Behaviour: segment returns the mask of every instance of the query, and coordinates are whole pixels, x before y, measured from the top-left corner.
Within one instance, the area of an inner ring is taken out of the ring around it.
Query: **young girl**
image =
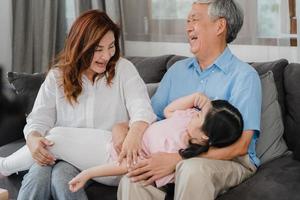
[[[142,147],[144,154],[149,155],[156,152],[180,152],[180,155],[184,158],[194,157],[208,150],[210,146],[221,147],[229,145],[236,141],[241,135],[243,128],[243,122],[242,117],[238,110],[226,101],[222,100],[210,101],[207,97],[200,93],[194,93],[194,94],[184,97],[178,99],[167,106],[164,111],[166,119],[154,123],[148,128],[144,134],[142,142]],[[74,192],[82,188],[87,181],[92,178],[98,182],[109,185],[118,185],[118,176],[127,173],[128,169],[124,161],[118,165],[118,155],[112,144],[111,138],[111,134],[107,133],[105,138],[97,129],[85,129],[78,131],[79,129],[57,127],[51,130],[51,133],[46,138],[54,142],[53,146],[49,148],[50,152],[55,155],[56,159],[61,159],[70,163],[83,171],[70,181],[70,190]],[[6,158],[0,159],[0,172],[12,173],[27,169],[32,165],[33,161],[28,150],[23,149]],[[174,175],[172,174],[156,181],[156,186],[160,187],[172,181]],[[91,144],[84,149],[78,149],[81,142]],[[118,130],[123,129],[118,124],[113,130]],[[106,146],[107,151],[103,151],[103,146]],[[76,141],[72,136],[76,135]],[[77,139],[81,137],[81,140]]]
[[[146,131],[143,138],[143,149],[146,155],[157,152],[168,152],[170,153],[179,151],[180,155],[184,158],[196,157],[202,153],[208,151],[209,147],[222,147],[227,146],[235,142],[241,135],[243,128],[243,120],[239,111],[233,106],[226,101],[222,100],[218,100],[210,102],[207,97],[199,93],[181,98],[168,105],[164,111],[166,119],[152,124]],[[84,186],[85,183],[90,179],[98,177],[117,175],[122,175],[128,172],[128,168],[122,163],[119,165],[107,164],[93,167],[83,171],[69,182],[70,190],[75,192]],[[163,186],[173,180],[175,174],[172,174],[160,179],[155,182],[157,187]],[[117,154],[112,147],[111,155],[113,160],[117,160]]]

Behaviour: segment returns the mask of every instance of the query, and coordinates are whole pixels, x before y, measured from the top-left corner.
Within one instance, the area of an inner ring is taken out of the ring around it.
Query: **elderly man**
[[[119,186],[118,199],[164,199],[165,193],[161,190],[149,184],[155,180],[175,171],[175,194],[174,199],[203,199],[208,200],[215,199],[217,195],[240,183],[254,174],[259,164],[259,160],[256,156],[255,145],[259,134],[260,126],[261,98],[261,88],[259,76],[253,68],[233,55],[226,45],[233,41],[241,28],[243,23],[243,14],[239,6],[232,0],[198,0],[193,3],[192,8],[188,16],[186,29],[191,51],[196,56],[179,61],[170,68],[163,78],[156,93],[152,99],[152,105],[155,112],[160,119],[164,118],[163,109],[171,102],[178,98],[197,91],[205,94],[211,99],[225,99],[239,109],[242,114],[244,122],[244,130],[241,138],[233,145],[223,148],[210,148],[208,152],[196,158],[184,160],[178,154],[158,153],[138,163],[130,172],[127,177],[123,177]]]

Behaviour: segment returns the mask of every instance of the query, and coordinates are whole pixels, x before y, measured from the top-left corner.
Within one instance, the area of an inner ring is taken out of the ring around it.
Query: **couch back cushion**
[[[287,147],[286,143],[283,138],[284,128],[282,116],[280,106],[278,100],[278,96],[276,87],[272,71],[268,71],[268,72],[260,76],[262,88],[262,104],[261,125],[261,129],[260,136],[257,142],[256,149],[257,156],[260,158],[262,164],[269,161],[274,159],[282,155],[287,151]]]
[[[257,71],[259,74],[260,75],[264,74],[269,71],[272,71],[274,78],[278,94],[278,99],[281,109],[283,117],[285,116],[285,92],[283,82],[283,76],[285,67],[288,65],[288,61],[285,59],[279,59],[281,60],[277,60],[270,62],[256,62],[250,63]]]
[[[23,103],[25,107],[25,113],[28,114],[31,112],[33,105],[39,89],[45,78],[46,74],[42,73],[30,74],[25,73],[9,72],[8,75],[8,80],[18,96],[23,99]]]
[[[127,59],[133,63],[136,67],[140,75],[146,84],[147,83],[155,83],[160,82],[160,81],[167,70],[168,63],[171,58],[175,56],[171,55],[162,55],[164,56],[148,57],[126,57]]]
[[[286,93],[285,100],[287,112],[286,111],[285,122],[285,138],[290,149],[294,150],[294,153],[296,157],[300,160],[300,64],[290,64],[285,68],[284,75],[284,86]]]

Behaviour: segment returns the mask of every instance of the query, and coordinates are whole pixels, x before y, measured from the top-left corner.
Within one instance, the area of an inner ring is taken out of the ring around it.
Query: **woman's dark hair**
[[[242,116],[238,109],[236,108],[227,101],[223,100],[216,100],[211,102],[213,107],[208,112],[205,119],[202,127],[202,131],[209,137],[208,142],[204,144],[193,143],[193,139],[194,138],[190,139],[188,147],[184,149],[179,150],[179,154],[180,154],[182,158],[189,158],[197,156],[202,153],[208,151],[209,147],[214,146],[212,147],[217,147],[221,148],[232,144],[241,136],[243,129],[243,121]]]

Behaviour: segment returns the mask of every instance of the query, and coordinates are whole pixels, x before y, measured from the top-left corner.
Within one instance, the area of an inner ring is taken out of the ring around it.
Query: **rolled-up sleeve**
[[[53,69],[48,74],[45,80],[41,86],[35,101],[33,108],[31,112],[27,117],[26,122],[27,120],[27,123],[24,128],[23,132],[24,132],[25,139],[27,139],[28,134],[32,132],[32,131],[36,131],[43,135],[45,135],[47,131],[53,127],[56,121],[56,96],[55,98],[57,82]]]
[[[144,82],[141,78],[134,66],[129,61],[127,64],[127,69],[125,73],[123,73],[124,89],[123,87],[124,92],[125,100],[130,119],[129,124],[130,125],[134,122],[138,121],[142,121],[146,122],[150,124],[156,120],[156,115],[155,115],[151,106],[149,95],[148,95],[146,86]]]

